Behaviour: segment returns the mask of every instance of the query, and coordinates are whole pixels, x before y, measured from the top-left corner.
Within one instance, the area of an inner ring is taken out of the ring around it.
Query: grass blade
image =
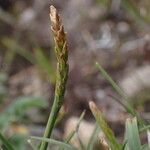
[[[98,62],[96,62],[96,66],[100,71],[105,79],[109,82],[117,93],[122,97],[126,99],[127,99],[127,97],[120,87],[118,86],[110,76],[103,68]]]
[[[15,150],[9,141],[0,133],[0,140],[1,140],[3,145],[5,146],[7,150]]]
[[[28,139],[27,141],[30,146],[33,150],[37,150],[37,148],[35,148],[35,147],[31,141],[31,139]]]
[[[75,129],[76,130],[71,131],[71,132],[67,138],[65,139],[65,143],[69,143],[69,142],[72,138],[76,132],[78,132],[80,125],[85,115],[85,109],[81,114],[79,118],[79,120]]]
[[[77,133],[80,126],[80,124],[83,119],[85,115],[85,109],[81,114],[78,121],[76,128],[72,131],[70,133],[66,138],[64,141],[65,144],[66,142],[66,144],[70,142],[70,141],[73,137],[75,134],[76,133]],[[60,148],[59,150],[64,150],[64,148]]]
[[[95,118],[102,131],[103,131],[107,139],[112,150],[121,150],[121,146],[117,141],[115,137],[113,132],[112,131],[109,127],[104,118],[103,117],[103,116],[101,112],[96,106],[94,102],[90,102],[89,105],[93,115],[94,115]]]
[[[91,136],[87,146],[87,150],[93,150],[95,141],[97,140],[97,138],[99,131],[99,127],[97,123],[95,127],[95,128]]]
[[[125,138],[127,142],[127,146],[128,146],[130,150],[140,150],[141,148],[141,144],[139,135],[137,123],[137,119],[136,118],[130,119],[129,117],[126,121],[126,129]]]
[[[58,145],[60,147],[64,148],[68,150],[78,150],[76,148],[70,145],[63,142],[52,139],[47,138],[39,137],[32,136],[31,139],[38,140],[50,143],[51,144]]]
[[[96,66],[100,71],[104,78],[110,83],[113,88],[125,101],[120,101],[128,113],[129,113],[135,117],[136,116],[140,125],[141,125],[141,127],[145,126],[145,124],[143,120],[142,120],[134,109],[129,103],[129,99],[130,100],[128,97],[122,90],[115,82],[110,76],[103,68],[100,64],[96,62]]]

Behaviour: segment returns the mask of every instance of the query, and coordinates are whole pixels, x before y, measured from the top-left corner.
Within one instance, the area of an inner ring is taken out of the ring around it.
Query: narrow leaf
[[[1,140],[3,145],[5,146],[7,150],[14,150],[14,149],[10,142],[0,133],[0,140]]]
[[[52,139],[47,138],[39,137],[32,136],[31,139],[33,139],[42,141],[47,142],[51,144],[58,145],[60,147],[64,148],[68,150],[78,150],[76,148],[68,144],[64,143],[63,142]]]
[[[104,118],[101,112],[97,107],[94,102],[90,102],[89,105],[92,112],[98,124],[104,133],[107,139],[112,150],[121,150],[121,146],[120,145],[117,141],[115,137],[113,132],[112,131],[109,127]]]
[[[130,150],[140,150],[141,146],[139,134],[138,129],[137,123],[137,119],[136,118],[130,119],[129,117],[126,121],[126,134],[125,132],[126,136],[126,138],[125,136],[127,143],[127,144]]]
[[[124,100],[125,101],[120,101],[120,104],[121,102],[123,107],[124,105],[124,107],[128,113],[129,113],[135,117],[136,116],[138,120],[138,122],[141,126],[141,127],[145,126],[145,122],[142,120],[134,109],[130,104],[129,102],[130,100],[128,97],[123,91],[115,82],[110,76],[103,68],[100,64],[96,62],[96,66],[100,71],[104,78],[110,83],[113,88]]]
[[[98,134],[99,132],[99,128],[98,124],[96,124],[95,129],[94,129],[92,134],[90,138],[87,146],[87,150],[93,150],[95,142],[97,139]]]
[[[66,144],[70,142],[70,140],[74,137],[75,133],[77,133],[79,129],[81,123],[85,115],[85,109],[81,114],[79,118],[78,122],[75,129],[71,131],[69,135],[68,135],[64,141],[65,144],[66,142]],[[64,148],[60,148],[59,150],[64,150]]]

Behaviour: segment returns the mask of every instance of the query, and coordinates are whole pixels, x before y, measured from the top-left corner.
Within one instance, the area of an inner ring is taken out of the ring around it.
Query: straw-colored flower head
[[[59,47],[65,46],[64,45],[66,42],[66,36],[64,31],[64,27],[63,26],[59,15],[56,8],[55,7],[51,5],[50,8],[50,12],[51,26],[51,30],[53,31],[54,35],[55,42],[56,42]]]

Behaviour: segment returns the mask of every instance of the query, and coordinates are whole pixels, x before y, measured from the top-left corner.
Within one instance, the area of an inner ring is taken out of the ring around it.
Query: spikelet
[[[50,17],[52,25],[51,24],[51,29],[54,35],[55,46],[55,50],[58,61],[60,60],[58,59],[64,59],[64,61],[67,61],[68,55],[68,51],[66,39],[66,35],[64,31],[64,28],[61,22],[61,20],[55,7],[54,6],[50,6]]]
[[[52,31],[54,36],[55,48],[55,52],[57,59],[57,65],[56,80],[55,93],[53,105],[49,117],[46,127],[44,135],[45,138],[50,138],[51,136],[51,134],[56,122],[56,120],[58,116],[59,111],[63,103],[65,91],[67,79],[68,77],[68,67],[69,69],[68,62],[68,49],[66,39],[66,35],[64,31],[64,28],[61,22],[60,18],[56,9],[54,6],[50,6],[50,11],[51,29]],[[42,142],[40,146],[40,150],[46,150],[48,145],[49,144],[43,141]]]

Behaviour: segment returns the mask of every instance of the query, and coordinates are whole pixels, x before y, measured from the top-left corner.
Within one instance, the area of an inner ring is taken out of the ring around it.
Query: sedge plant
[[[50,11],[51,29],[52,31],[54,36],[55,48],[55,52],[57,60],[56,80],[55,93],[53,105],[49,116],[45,131],[44,136],[44,138],[50,138],[57,118],[58,114],[63,102],[65,90],[67,80],[68,76],[68,49],[66,40],[66,36],[63,25],[62,25],[60,17],[55,7],[54,6],[50,6]],[[48,145],[48,143],[44,141],[42,141],[40,146],[40,150],[46,150]]]
[[[60,147],[60,150],[77,150],[77,148],[69,144],[70,141],[73,137],[79,130],[79,126],[84,116],[85,112],[83,112],[76,127],[63,142],[51,139],[51,135],[54,127],[58,118],[58,114],[63,102],[68,74],[68,68],[69,70],[68,61],[68,49],[66,39],[66,35],[64,31],[64,28],[61,22],[60,17],[55,7],[51,5],[50,10],[50,19],[52,24],[51,27],[54,36],[55,48],[55,52],[57,60],[56,82],[54,100],[52,108],[49,116],[44,135],[44,137],[31,137],[30,140],[38,140],[42,141],[39,148],[35,148],[29,140],[29,142],[32,148],[36,150],[36,149],[41,150],[47,150],[48,143],[56,145]],[[132,107],[128,103],[122,103],[119,101],[126,110],[136,118],[127,119],[125,127],[125,138],[124,143],[119,143],[114,133],[106,122],[104,117],[102,113],[98,108],[94,102],[89,102],[90,109],[97,123],[97,124],[86,147],[81,143],[81,148],[87,150],[94,150],[94,141],[97,137],[100,143],[102,147],[101,149],[108,150],[149,150],[150,146],[146,143],[147,144],[142,145],[140,139],[140,130],[145,131],[149,130],[149,123],[148,125],[143,122],[140,117]],[[97,63],[96,65],[99,69],[104,77],[110,82],[112,86],[123,99],[128,100],[127,96],[123,92],[120,88],[112,79],[102,67]],[[5,149],[11,150],[15,149],[13,144],[6,138],[0,132],[0,141]],[[99,128],[104,133],[106,140],[98,138]],[[39,56],[42,61],[45,57],[39,50],[37,53],[37,59]],[[39,61],[40,66],[47,66],[48,62],[44,61],[45,62],[41,64]],[[144,127],[143,129],[138,126],[142,124]],[[12,109],[7,112],[12,114]],[[23,55],[27,57],[26,53]]]

